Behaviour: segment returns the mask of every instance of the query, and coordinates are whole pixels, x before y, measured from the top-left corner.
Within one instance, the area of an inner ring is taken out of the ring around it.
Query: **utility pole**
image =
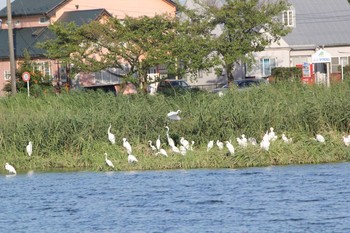
[[[16,86],[16,68],[14,52],[14,48],[13,31],[12,15],[11,2],[10,0],[7,0],[7,21],[8,29],[9,49],[10,64],[11,82],[11,94],[14,95],[15,95],[17,91]]]

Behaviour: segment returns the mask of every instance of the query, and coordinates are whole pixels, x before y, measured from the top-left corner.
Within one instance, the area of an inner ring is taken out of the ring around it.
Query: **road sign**
[[[30,73],[28,72],[24,72],[22,75],[22,79],[24,82],[28,82],[30,79]]]

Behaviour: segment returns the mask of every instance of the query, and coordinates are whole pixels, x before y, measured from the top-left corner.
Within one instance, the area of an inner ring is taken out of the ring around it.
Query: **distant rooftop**
[[[45,14],[49,13],[52,10],[59,5],[70,0],[15,0],[11,5],[12,15],[15,16],[23,16],[30,15]],[[7,15],[7,7],[6,7],[1,10],[0,11],[0,17],[6,17]]]

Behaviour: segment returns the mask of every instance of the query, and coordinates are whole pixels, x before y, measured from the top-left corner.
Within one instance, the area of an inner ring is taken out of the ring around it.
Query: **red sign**
[[[22,75],[22,79],[24,82],[28,82],[30,79],[30,73],[28,72],[24,72]]]

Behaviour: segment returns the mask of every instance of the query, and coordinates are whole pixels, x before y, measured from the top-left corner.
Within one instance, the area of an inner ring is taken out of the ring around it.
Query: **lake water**
[[[19,174],[15,176],[0,175],[0,232],[172,232],[240,232],[244,233],[259,232],[350,232],[350,164],[346,163],[332,164],[236,169],[215,169],[127,172],[60,172]]]

